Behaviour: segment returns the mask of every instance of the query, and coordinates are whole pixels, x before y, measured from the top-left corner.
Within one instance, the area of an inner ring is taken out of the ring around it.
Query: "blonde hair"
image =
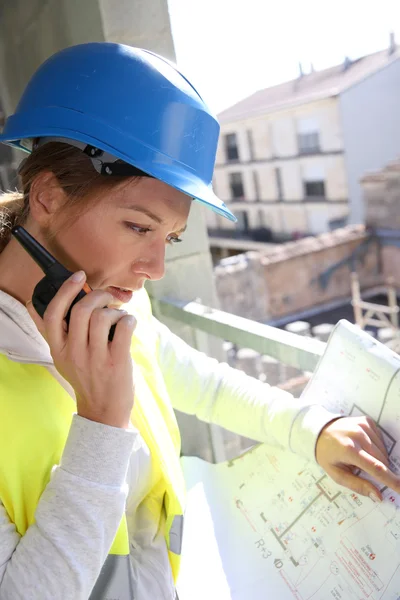
[[[101,188],[111,188],[128,179],[128,176],[119,176],[105,177],[96,171],[89,157],[77,148],[61,142],[50,142],[40,147],[32,152],[25,161],[19,171],[21,191],[14,191],[6,192],[0,195],[0,253],[10,241],[12,227],[16,225],[24,225],[29,215],[29,196],[32,184],[36,177],[42,172],[52,172],[56,178],[60,186],[68,196],[68,202],[65,208],[72,209],[71,213],[75,218],[89,206],[89,197],[92,201],[92,193]]]

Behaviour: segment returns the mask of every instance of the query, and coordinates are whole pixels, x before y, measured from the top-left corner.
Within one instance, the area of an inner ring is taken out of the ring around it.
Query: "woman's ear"
[[[54,216],[64,204],[66,200],[66,194],[59,184],[57,179],[51,171],[43,171],[35,177],[31,185],[29,194],[30,214],[40,226],[46,228],[54,218]]]

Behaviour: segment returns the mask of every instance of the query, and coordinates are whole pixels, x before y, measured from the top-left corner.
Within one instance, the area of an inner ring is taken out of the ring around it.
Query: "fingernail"
[[[26,303],[26,308],[28,308],[31,303],[32,305],[32,301],[30,300],[29,299]]]
[[[381,499],[374,493],[372,492],[369,494],[369,498],[375,503],[380,503],[381,501]]]
[[[71,279],[71,281],[75,283],[79,283],[82,282],[85,276],[85,273],[82,271],[78,271],[73,274],[70,279]]]

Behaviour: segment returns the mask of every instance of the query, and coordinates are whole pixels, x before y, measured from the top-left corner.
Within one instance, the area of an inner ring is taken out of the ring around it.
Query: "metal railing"
[[[298,335],[229,313],[214,309],[197,302],[183,302],[168,298],[152,299],[156,314],[160,317],[170,318],[213,336],[233,343],[240,347],[250,348],[263,355],[271,356],[284,364],[294,367],[302,371],[314,371],[315,367],[325,348],[325,343],[313,338],[305,337]]]

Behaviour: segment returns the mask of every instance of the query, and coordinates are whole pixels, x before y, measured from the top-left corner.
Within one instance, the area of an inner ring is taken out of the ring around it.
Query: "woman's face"
[[[185,229],[192,200],[182,193],[155,179],[146,177],[127,182],[98,194],[96,200],[88,210],[67,226],[57,225],[58,232],[54,239],[47,241],[46,245],[59,261],[71,270],[83,269],[86,273],[89,285],[95,289],[106,289],[113,294],[116,306],[129,301],[133,291],[140,289],[147,279],[157,280],[163,277],[165,266],[165,245],[176,243]]]

